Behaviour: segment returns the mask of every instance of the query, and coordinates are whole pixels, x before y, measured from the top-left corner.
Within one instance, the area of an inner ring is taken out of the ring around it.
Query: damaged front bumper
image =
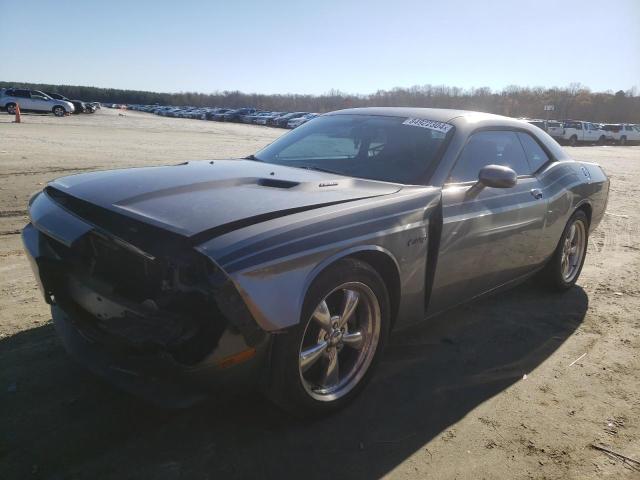
[[[213,265],[202,271],[169,262],[160,263],[160,258],[138,258],[135,251],[120,251],[123,247],[100,235],[96,237],[94,227],[59,206],[43,193],[30,205],[32,222],[25,227],[22,237],[27,255],[45,300],[50,304],[55,327],[67,351],[86,368],[119,387],[160,405],[174,407],[188,406],[213,392],[222,395],[259,385],[263,378],[268,357],[269,335],[258,327],[229,279]],[[126,261],[119,261],[119,255],[125,255]]]

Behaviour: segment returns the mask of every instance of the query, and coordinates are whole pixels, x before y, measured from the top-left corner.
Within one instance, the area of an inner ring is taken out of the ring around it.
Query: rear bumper
[[[226,309],[224,316],[210,316],[215,334],[210,336],[212,343],[207,343],[207,353],[193,361],[185,361],[179,356],[185,353],[183,347],[173,348],[175,340],[167,340],[167,331],[176,326],[166,322],[170,314],[152,312],[108,292],[96,287],[91,278],[85,284],[58,255],[51,245],[51,237],[45,235],[29,223],[21,233],[26,253],[39,286],[51,308],[55,328],[67,352],[85,368],[120,388],[161,406],[173,408],[188,407],[206,396],[225,397],[256,388],[263,380],[267,365],[270,336],[247,325],[246,312],[236,305],[220,305],[220,310]],[[237,311],[237,318],[229,318]],[[202,337],[210,334],[203,330]]]

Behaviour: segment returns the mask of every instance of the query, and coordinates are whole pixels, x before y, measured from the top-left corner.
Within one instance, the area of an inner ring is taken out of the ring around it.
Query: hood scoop
[[[287,189],[295,187],[301,183],[292,181],[275,179],[273,178],[261,178],[257,180],[257,184],[261,186],[274,188]]]

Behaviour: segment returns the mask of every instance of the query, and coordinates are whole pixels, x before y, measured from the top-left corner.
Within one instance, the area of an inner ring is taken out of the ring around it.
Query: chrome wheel
[[[54,115],[60,117],[64,115],[65,111],[62,107],[54,107],[53,111]]]
[[[299,350],[299,371],[303,386],[311,397],[320,401],[333,401],[342,397],[354,388],[366,373],[375,355],[380,336],[381,320],[380,305],[371,288],[361,282],[349,282],[341,285],[326,295],[316,307],[308,321]]]
[[[583,220],[577,219],[571,225],[564,241],[561,259],[561,271],[564,281],[568,283],[573,281],[580,269],[586,248],[586,228]]]
[[[7,106],[7,112],[12,115],[16,113],[16,106],[13,104]]]

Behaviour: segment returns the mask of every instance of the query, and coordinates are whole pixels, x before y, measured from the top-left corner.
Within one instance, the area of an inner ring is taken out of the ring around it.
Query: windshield
[[[444,148],[445,142],[453,132],[453,125],[426,120],[397,117],[354,115],[340,115],[320,116],[302,125],[257,153],[253,158],[259,161],[295,167],[323,170],[349,176],[407,184],[417,184],[426,183]]]

